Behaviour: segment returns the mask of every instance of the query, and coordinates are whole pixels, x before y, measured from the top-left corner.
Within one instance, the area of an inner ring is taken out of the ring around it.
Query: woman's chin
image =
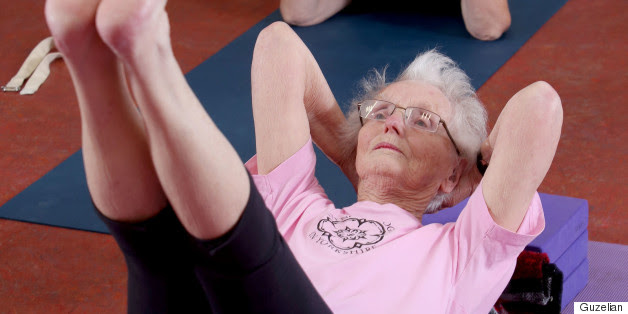
[[[361,177],[378,177],[382,179],[389,178],[395,180],[401,179],[408,171],[407,167],[404,167],[399,161],[389,160],[383,160],[381,161],[377,160],[366,169]]]
[[[358,161],[356,164],[358,174],[361,179],[374,178],[378,178],[384,180],[388,178],[395,180],[399,180],[405,176],[409,170],[407,161],[404,155],[396,151],[388,149],[379,149],[361,158],[358,157]]]

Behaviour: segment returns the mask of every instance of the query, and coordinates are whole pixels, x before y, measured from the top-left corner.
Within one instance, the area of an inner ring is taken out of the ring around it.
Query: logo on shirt
[[[359,249],[365,246],[372,246],[382,240],[386,231],[383,225],[377,221],[354,218],[346,218],[342,220],[332,220],[328,217],[319,221],[317,229],[322,232],[321,238],[326,238],[329,243],[338,249],[345,250]]]

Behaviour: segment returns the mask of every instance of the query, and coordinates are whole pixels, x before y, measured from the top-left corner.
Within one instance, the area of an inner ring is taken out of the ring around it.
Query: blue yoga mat
[[[344,110],[357,89],[358,83],[369,70],[389,65],[388,72],[391,78],[411,61],[418,52],[437,47],[442,52],[453,58],[467,72],[476,88],[482,85],[504,63],[564,4],[567,0],[518,0],[510,2],[513,23],[508,32],[499,40],[492,42],[483,42],[473,39],[466,31],[461,17],[456,14],[426,14],[399,11],[375,12],[360,10],[340,13],[324,23],[313,27],[295,29],[315,56],[337,99]],[[260,22],[220,51],[186,75],[188,81],[211,116],[236,149],[243,160],[247,160],[254,154],[255,146],[250,89],[250,67],[255,39],[260,30],[271,23],[281,19],[279,13],[275,12]],[[1,207],[0,218],[4,218],[70,228],[100,232],[108,232],[93,211],[85,180],[81,152],[79,151]],[[330,197],[340,208],[355,202],[355,194],[349,182],[336,167],[317,150],[318,161],[316,175]]]

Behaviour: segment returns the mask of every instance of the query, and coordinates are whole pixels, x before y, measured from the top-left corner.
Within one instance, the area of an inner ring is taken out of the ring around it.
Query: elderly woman
[[[171,51],[165,1],[137,0],[47,0],[46,20],[66,61],[76,89],[82,118],[83,152],[89,189],[95,206],[123,250],[129,271],[129,311],[302,312],[374,313],[378,312],[487,313],[511,277],[519,251],[544,229],[544,217],[536,191],[550,165],[557,146],[562,120],[562,109],[556,92],[545,82],[534,83],[517,93],[507,104],[486,141],[485,112],[469,84],[469,78],[446,57],[433,51],[418,56],[394,83],[386,83],[383,74],[375,76],[347,119],[341,112],[313,56],[287,24],[275,23],[260,32],[253,56],[252,87],[257,153],[245,166],[191,91]],[[356,187],[358,198],[354,205],[337,210],[314,176],[315,157],[312,140],[344,171]],[[422,214],[453,204],[472,194],[457,223],[421,225]],[[482,179],[475,166],[482,142],[482,157],[491,163]]]

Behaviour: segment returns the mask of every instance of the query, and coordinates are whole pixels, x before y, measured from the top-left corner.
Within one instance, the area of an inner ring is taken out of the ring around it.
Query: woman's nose
[[[405,129],[404,116],[403,111],[399,110],[395,110],[390,116],[386,118],[385,123],[385,132],[393,131],[394,132],[401,136],[404,135]]]

